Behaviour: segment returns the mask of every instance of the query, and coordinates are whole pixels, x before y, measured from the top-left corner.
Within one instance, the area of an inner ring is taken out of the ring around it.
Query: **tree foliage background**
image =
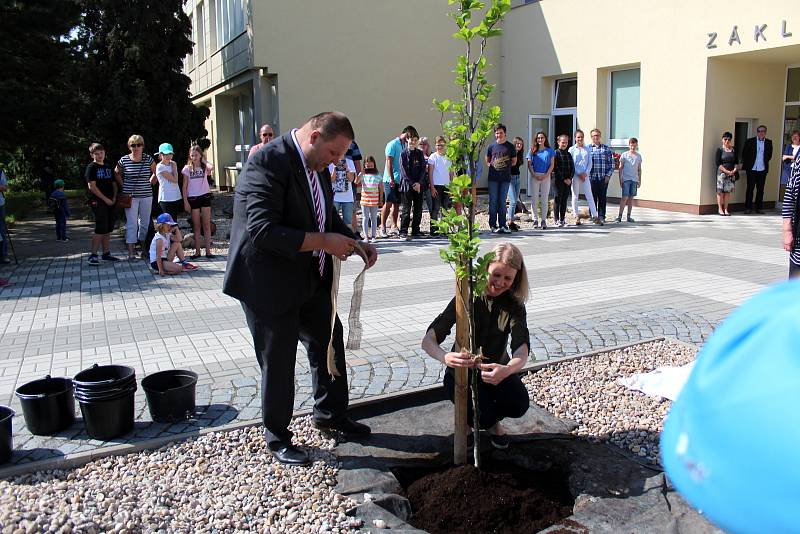
[[[189,89],[190,79],[182,73],[183,58],[192,50],[190,21],[183,11],[183,0],[44,0],[30,1],[4,0],[0,9],[0,121],[0,162],[4,162],[19,187],[32,187],[42,171],[43,161],[50,160],[57,177],[78,181],[87,162],[89,142],[99,141],[106,147],[108,161],[112,163],[127,151],[125,142],[132,133],[143,135],[146,143],[145,150],[153,154],[161,142],[173,143],[178,161],[185,158],[191,141],[205,137],[204,122],[208,110],[195,107],[190,100]]]

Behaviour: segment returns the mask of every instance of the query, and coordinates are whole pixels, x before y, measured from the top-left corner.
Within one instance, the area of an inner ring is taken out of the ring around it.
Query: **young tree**
[[[502,34],[498,26],[510,8],[510,0],[492,0],[488,10],[485,3],[477,0],[448,0],[450,5],[458,4],[451,14],[459,30],[452,36],[464,42],[466,52],[457,58],[455,82],[460,91],[460,101],[434,100],[434,104],[441,114],[442,127],[448,140],[447,154],[457,170],[457,175],[450,184],[449,191],[454,202],[461,203],[464,207],[462,214],[458,214],[454,209],[446,210],[443,217],[436,223],[438,231],[448,236],[449,246],[441,251],[442,258],[453,266],[456,274],[457,343],[461,349],[472,352],[477,345],[473,311],[474,298],[485,290],[487,282],[487,268],[493,257],[492,252],[478,258],[480,241],[475,224],[475,172],[477,160],[487,139],[500,119],[501,107],[488,105],[488,101],[494,87],[486,77],[487,62],[484,54],[488,39]],[[465,464],[467,449],[466,437],[467,369],[456,369],[454,459],[456,464]],[[469,378],[472,385],[474,448],[475,467],[480,468],[479,410],[477,394],[478,369],[469,369]],[[473,25],[473,17],[482,15],[479,22]]]
[[[83,108],[81,118],[87,138],[101,141],[112,154],[124,153],[128,137],[135,133],[143,135],[151,152],[161,142],[169,141],[176,147],[178,162],[187,155],[190,141],[205,137],[204,121],[209,112],[191,104],[189,91],[190,79],[182,73],[182,61],[192,50],[190,21],[183,9],[183,0],[147,0],[132,2],[128,0],[80,0],[84,17],[77,33],[76,43],[85,60],[80,83]]]

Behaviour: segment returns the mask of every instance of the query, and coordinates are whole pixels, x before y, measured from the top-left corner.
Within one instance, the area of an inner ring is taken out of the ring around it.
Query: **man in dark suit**
[[[288,429],[294,407],[294,372],[298,339],[306,347],[310,364],[315,402],[313,417],[317,428],[340,431],[347,435],[367,435],[370,428],[347,417],[348,393],[342,325],[337,316],[331,333],[332,305],[332,256],[345,260],[354,252],[355,237],[332,207],[332,191],[328,165],[343,158],[354,135],[350,121],[340,112],[326,112],[312,117],[302,126],[268,143],[249,158],[237,182],[228,262],[223,289],[225,293],[241,301],[261,369],[262,416],[268,445],[276,459],[287,464],[304,465],[309,462],[308,454],[291,443],[292,434]],[[327,350],[333,336],[334,362],[339,375],[334,380],[327,368]],[[376,248],[363,243],[370,267],[377,259]]]
[[[757,136],[746,140],[742,153],[743,169],[747,175],[747,184],[745,204],[746,214],[753,213],[753,192],[755,189],[755,212],[759,214],[763,213],[762,209],[764,188],[769,168],[769,162],[772,156],[772,141],[766,138],[767,127],[760,124],[757,128]]]

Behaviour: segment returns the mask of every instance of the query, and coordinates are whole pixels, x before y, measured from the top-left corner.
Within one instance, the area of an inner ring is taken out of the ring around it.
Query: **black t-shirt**
[[[516,175],[514,176],[520,175],[520,168],[525,160],[524,150],[518,150],[516,153],[516,162],[511,168],[511,175]]]
[[[99,165],[93,161],[86,166],[85,177],[87,184],[95,180],[98,190],[110,200],[114,197],[114,175],[113,168],[106,163]],[[91,198],[97,200],[101,200],[95,195],[90,193]]]
[[[489,161],[489,165],[488,180],[496,182],[510,182],[512,160],[516,155],[516,148],[511,142],[507,141],[501,144],[496,142],[491,144],[487,150],[487,154]]]

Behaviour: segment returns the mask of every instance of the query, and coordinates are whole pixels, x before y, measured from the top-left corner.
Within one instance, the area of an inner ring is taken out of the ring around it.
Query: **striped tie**
[[[318,224],[319,232],[323,234],[325,230],[321,199],[321,194],[318,182],[314,172],[311,168],[307,167],[306,170],[310,181],[315,210]],[[325,256],[325,252],[322,250],[319,251],[319,272],[321,277],[324,277]]]

